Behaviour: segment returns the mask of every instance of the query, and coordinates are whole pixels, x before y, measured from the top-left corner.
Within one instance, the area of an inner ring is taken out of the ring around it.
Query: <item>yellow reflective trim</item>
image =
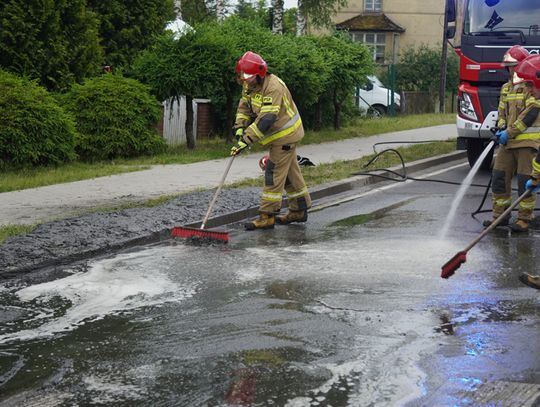
[[[526,105],[527,107],[531,105],[533,105],[537,107],[540,107],[540,101],[533,97],[529,97],[526,101]]]
[[[258,138],[261,139],[265,136],[264,135],[258,128],[256,124],[257,123],[253,123],[247,128],[251,129]]]
[[[516,137],[515,140],[523,140],[536,139],[540,139],[540,133],[523,133],[525,134],[521,134]]]
[[[301,189],[301,190],[289,193],[287,193],[288,198],[297,198],[301,196],[307,195],[308,193],[307,187],[305,187]]]
[[[540,163],[537,163],[535,159],[532,160],[532,164],[533,170],[534,170],[538,172],[540,172]]]
[[[521,201],[519,205],[520,208],[525,209],[534,209],[536,203],[534,199],[533,201],[529,202]]]
[[[263,106],[260,111],[262,113],[267,113],[271,112],[275,113],[279,113],[279,106]]]
[[[282,199],[282,194],[280,193],[267,192],[263,192],[262,195],[262,200],[270,201],[274,202],[283,200]]]
[[[291,106],[290,102],[286,96],[284,94],[283,99],[288,115],[292,118],[294,116],[294,112]]]
[[[285,129],[277,132],[264,139],[259,142],[263,145],[265,145],[273,141],[291,134],[295,132],[302,124],[300,117],[298,117],[298,119],[292,126]]]
[[[497,206],[501,206],[505,207],[510,206],[511,202],[512,202],[511,199],[496,199],[494,202],[495,205]]]
[[[499,109],[504,110],[505,110],[505,106],[506,106],[504,102],[501,101],[499,104]]]
[[[237,113],[236,115],[236,119],[244,119],[249,120],[250,118],[250,116],[242,113]]]
[[[516,120],[516,122],[514,124],[515,127],[522,132],[528,127],[520,120]]]
[[[270,96],[267,96],[263,97],[263,103],[267,104],[271,104],[273,101],[272,97]]]
[[[253,106],[260,107],[262,106],[262,102],[258,101],[252,99],[252,102],[251,102]]]

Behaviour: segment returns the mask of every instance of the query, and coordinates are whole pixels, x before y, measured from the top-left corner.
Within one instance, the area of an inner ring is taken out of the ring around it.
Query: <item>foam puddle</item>
[[[27,303],[29,308],[41,308],[40,304],[49,302],[56,297],[61,297],[64,303],[70,304],[63,314],[55,318],[49,313],[42,313],[32,320],[43,319],[43,324],[34,328],[0,336],[0,344],[17,340],[29,340],[71,330],[87,322],[94,321],[111,314],[142,307],[159,305],[171,301],[180,301],[194,295],[196,288],[196,283],[179,285],[170,279],[165,272],[167,268],[156,259],[156,249],[150,249],[142,252],[123,255],[93,264],[87,272],[79,272],[64,278],[23,288],[15,293],[21,301]]]

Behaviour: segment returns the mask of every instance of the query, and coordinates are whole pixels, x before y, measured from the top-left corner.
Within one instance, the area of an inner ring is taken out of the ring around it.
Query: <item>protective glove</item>
[[[241,151],[248,147],[248,144],[241,140],[239,140],[237,144],[231,148],[231,150],[230,155],[233,156],[239,155]]]
[[[508,141],[508,134],[507,130],[500,130],[498,131],[497,131],[496,135],[498,143],[502,145],[506,145]]]
[[[526,183],[525,185],[526,189],[530,189],[531,191],[531,193],[538,193],[540,190],[540,185],[537,185],[537,181],[532,179],[529,179]]]
[[[237,141],[242,141],[243,139],[244,129],[240,127],[235,130],[234,131],[234,136],[236,137]]]

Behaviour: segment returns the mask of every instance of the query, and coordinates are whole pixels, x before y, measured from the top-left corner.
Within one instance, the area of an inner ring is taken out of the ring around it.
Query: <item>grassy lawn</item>
[[[231,146],[221,139],[199,141],[196,150],[189,150],[183,145],[169,148],[167,152],[153,156],[147,156],[130,159],[119,159],[114,161],[95,163],[72,163],[57,167],[50,167],[0,171],[0,192],[5,192],[105,176],[110,175],[147,169],[150,165],[169,164],[184,164],[227,157]],[[327,129],[318,132],[308,131],[302,141],[302,145],[334,141],[357,137],[363,137],[390,132],[430,126],[453,123],[455,119],[455,114],[425,114],[423,115],[411,115],[377,119],[359,119],[354,123],[338,131]],[[262,151],[263,147],[255,146],[251,151]]]
[[[400,164],[401,162],[397,154],[389,152],[380,156],[373,164],[368,167],[364,167],[375,154],[354,160],[339,161],[329,164],[321,164],[314,167],[302,167],[302,173],[308,186],[309,187],[343,179],[350,177],[353,173],[364,172],[375,169],[382,168],[388,168]],[[397,148],[406,163],[455,151],[455,140],[447,142],[437,142],[426,144],[418,144],[407,147],[403,147]],[[226,186],[230,188],[235,188],[253,186],[263,186],[263,175],[259,177],[242,181]]]
[[[6,225],[8,226],[4,226],[0,227],[0,243],[1,243],[8,238],[12,236],[23,234],[25,234],[30,232],[36,227],[33,225]]]

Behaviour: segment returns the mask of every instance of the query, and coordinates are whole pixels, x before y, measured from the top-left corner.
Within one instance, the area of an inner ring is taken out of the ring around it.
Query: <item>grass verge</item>
[[[365,168],[365,166],[374,156],[374,154],[354,160],[339,161],[329,164],[323,164],[313,167],[302,167],[302,172],[307,185],[309,187],[329,182],[336,181],[350,177],[353,173],[367,171],[379,168],[388,168],[400,164],[401,162],[398,156],[394,153],[389,152],[381,155],[377,161],[369,167]],[[455,151],[455,140],[450,140],[447,142],[437,142],[425,144],[417,144],[410,147],[403,147],[397,148],[406,163]],[[263,175],[259,177],[242,181],[226,186],[229,188],[237,188],[263,185]]]
[[[377,161],[368,168],[363,168],[374,155],[367,156],[356,160],[339,161],[331,164],[323,164],[313,167],[303,167],[302,171],[306,182],[309,187],[350,177],[353,173],[375,169],[392,167],[401,163],[397,155],[393,153],[387,153],[381,155]],[[397,149],[406,163],[455,151],[455,141],[448,142],[437,142],[425,144],[417,144],[410,147],[401,147]],[[131,202],[112,207],[103,207],[95,208],[90,211],[81,212],[81,215],[92,212],[103,212],[142,207],[154,207],[177,197],[179,195],[169,195],[138,202]],[[9,225],[0,227],[0,244],[11,236],[28,233],[34,229],[36,225]],[[263,186],[263,176],[258,177],[227,185],[226,188],[259,187]]]
[[[57,167],[41,167],[37,168],[0,171],[0,193],[36,187],[75,181],[147,169],[150,165],[169,164],[184,164],[227,157],[229,153],[230,144],[225,143],[223,139],[213,139],[199,142],[195,150],[189,150],[183,145],[169,148],[166,152],[152,156],[146,156],[129,159],[119,159],[111,162],[89,163],[72,163]],[[338,131],[328,129],[317,132],[308,131],[302,141],[303,145],[334,141],[357,137],[362,137],[396,131],[453,123],[455,119],[455,114],[425,114],[421,115],[409,115],[376,119],[360,119],[348,126]],[[251,151],[263,151],[262,147],[255,145]]]
[[[35,225],[8,225],[0,227],[0,244],[10,237],[12,236],[29,233],[37,226]]]
[[[56,184],[100,177],[123,173],[138,171],[149,168],[149,166],[137,165],[119,165],[115,162],[94,164],[88,163],[72,163],[57,167],[44,167],[30,168],[0,172],[0,192],[6,192]]]

